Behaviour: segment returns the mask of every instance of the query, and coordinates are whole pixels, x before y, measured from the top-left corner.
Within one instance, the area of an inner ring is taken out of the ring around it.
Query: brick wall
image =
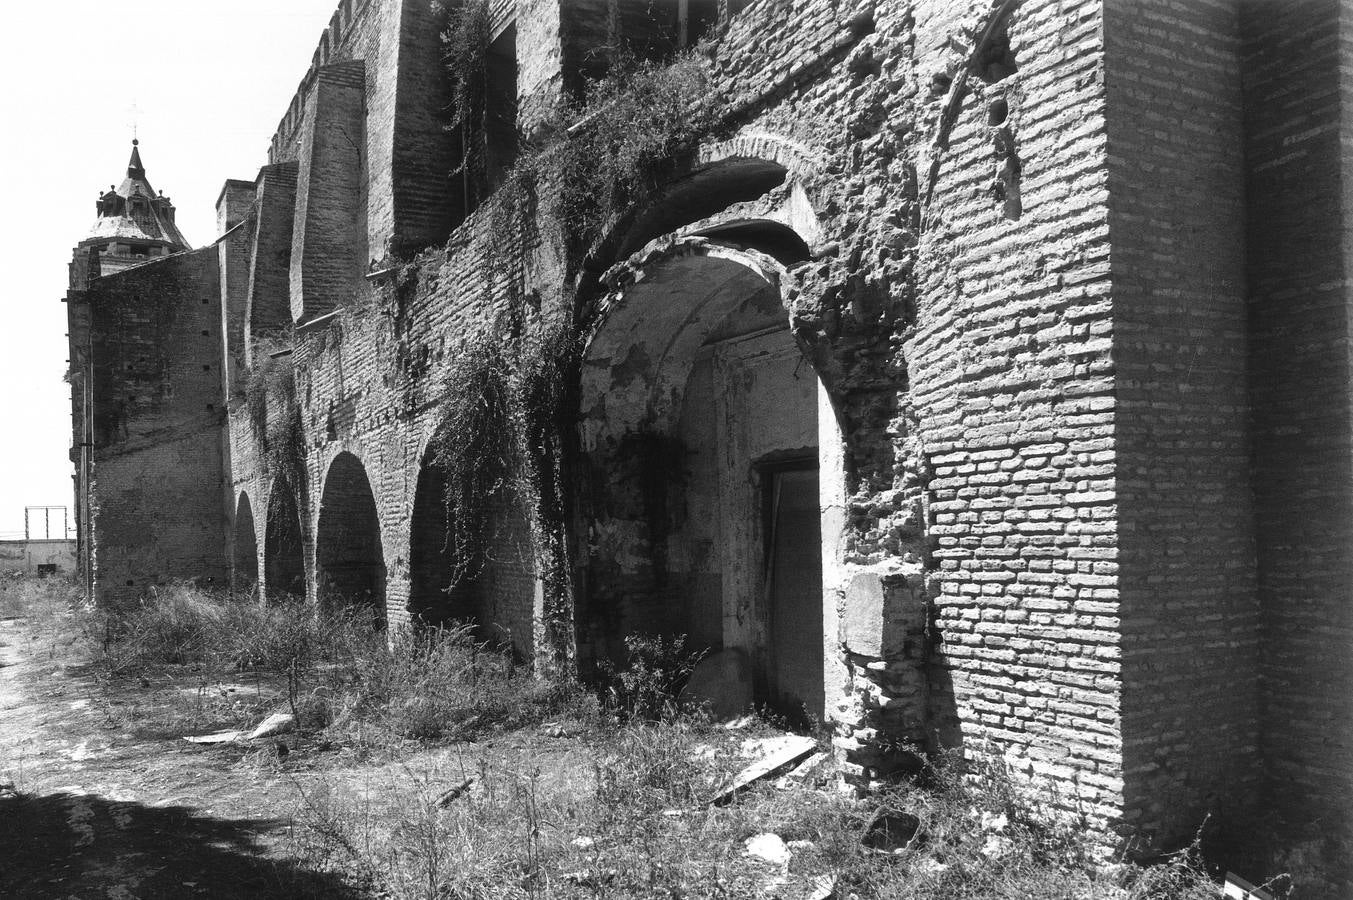
[[[290,322],[289,282],[295,208],[297,165],[292,162],[262,167],[256,185],[256,205],[253,217],[253,245],[251,249],[247,307],[248,311],[247,333],[244,339],[248,360],[252,363],[253,343],[261,338],[279,336]]]
[[[907,762],[880,750],[899,737],[999,757],[1029,777],[1053,781],[1064,805],[1148,842],[1188,835],[1209,809],[1235,819],[1271,771],[1270,797],[1292,813],[1318,811],[1339,835],[1353,736],[1340,703],[1347,703],[1348,356],[1338,62],[1343,24],[1332,0],[1255,4],[1024,0],[988,47],[974,47],[993,13],[1006,7],[921,0],[911,6],[756,0],[740,8],[713,51],[711,94],[728,99],[726,133],[698,149],[650,204],[617,226],[589,260],[566,262],[548,234],[530,251],[523,328],[590,309],[618,283],[599,276],[650,240],[757,221],[727,240],[766,250],[768,233],[784,238],[775,279],[786,316],[823,386],[824,640],[828,713],[848,775],[861,785],[885,780]],[[259,324],[288,306],[280,267],[290,246],[293,308],[304,324],[291,330],[301,458],[281,472],[238,399],[230,412],[231,482],[257,502],[269,588],[303,574],[313,598],[344,562],[380,571],[388,622],[408,622],[410,602],[427,603],[424,567],[444,530],[426,467],[428,437],[442,427],[450,366],[464,346],[505,308],[504,248],[489,251],[488,207],[450,232],[446,244],[363,278],[373,258],[441,237],[441,87],[423,0],[345,4],[336,17],[280,128],[270,158],[300,174],[291,233],[286,174],[263,176],[253,252],[249,309]],[[500,511],[494,561],[464,605],[482,619],[507,623],[520,651],[541,654],[542,538],[567,546],[580,573],[590,541],[588,522],[570,518],[558,534],[524,510]],[[608,4],[521,0],[516,5],[520,123],[528,132],[586,65],[592,37],[612,29]],[[601,652],[589,623],[619,621],[615,600],[590,584],[553,585],[566,611],[577,587],[578,614],[558,635],[561,659]],[[511,4],[495,4],[495,28],[507,27]],[[287,411],[270,395],[269,428]]]
[[[183,578],[228,586],[230,569],[222,488],[221,313],[216,248],[183,253],[94,281],[81,301],[88,304],[93,340],[93,390],[95,407],[93,536],[98,600],[113,603],[133,601],[149,586]]]
[[[1114,388],[1118,553],[1084,554],[1096,574],[1118,574],[1118,603],[1076,604],[1079,611],[1119,617],[1122,634],[1122,720],[1127,819],[1165,843],[1189,841],[1210,813],[1233,823],[1253,808],[1258,788],[1258,623],[1250,483],[1244,249],[1244,197],[1239,25],[1235,3],[1222,0],[1178,6],[1161,2],[1113,2],[1106,5],[1104,79],[1108,91],[1110,227],[1112,246]]]
[[[1103,56],[1098,3],[1024,3],[1009,23],[1009,44],[1018,71],[992,81],[978,73],[948,137],[931,200],[923,213],[916,329],[905,350],[912,382],[907,405],[919,431],[933,552],[937,645],[930,678],[933,725],[945,743],[957,743],[970,753],[1000,752],[1019,770],[1060,783],[1093,820],[1113,822],[1121,813],[1119,650],[1116,575],[1112,321],[1109,297],[1105,98],[1099,74]],[[919,72],[949,75],[959,56],[945,46],[950,36],[970,34],[949,4],[924,4],[917,13]],[[918,78],[932,110],[948,97],[949,80]],[[1017,186],[1021,203],[1015,211],[1006,201]],[[1006,180],[1013,154],[1019,185]]]
[[[251,214],[255,200],[255,184],[228,179],[217,201],[218,233],[222,238],[217,245],[220,278],[222,319],[220,325],[225,346],[224,364],[221,375],[223,395],[239,388],[246,361],[248,300],[251,264],[256,218]]]
[[[1310,1],[1289,3],[1258,2],[1242,5],[1248,216],[1253,452],[1259,595],[1263,608],[1263,742],[1269,806],[1308,839],[1344,842],[1327,850],[1336,865],[1337,896],[1347,896],[1352,880],[1348,805],[1353,799],[1353,721],[1348,714],[1353,677],[1348,649],[1353,638],[1352,569],[1353,494],[1349,489],[1349,305],[1347,225],[1350,147],[1346,134],[1348,15],[1342,3]]]
[[[404,256],[428,246],[444,242],[451,228],[452,214],[448,174],[452,168],[450,135],[444,127],[450,102],[450,84],[441,60],[440,23],[427,4],[412,0],[403,0],[399,25],[398,83],[396,87],[392,161],[393,240],[395,249]],[[371,245],[373,256],[382,245],[372,240]]]
[[[366,188],[363,182],[363,158],[365,65],[359,61],[330,65],[317,71],[315,89],[308,99],[300,139],[301,144],[290,273],[292,317],[300,323],[332,311],[335,305],[351,301],[357,293],[363,267],[365,235],[359,225],[364,219]]]

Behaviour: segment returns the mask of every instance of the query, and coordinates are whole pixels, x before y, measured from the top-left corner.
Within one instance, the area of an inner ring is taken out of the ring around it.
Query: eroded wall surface
[[[727,516],[731,495],[757,506],[776,462],[816,460],[821,561],[822,709],[851,782],[868,787],[915,769],[919,752],[956,747],[1054,785],[1064,808],[1149,847],[1190,837],[1205,818],[1239,823],[1266,793],[1299,814],[1325,810],[1342,836],[1349,666],[1342,611],[1347,590],[1347,334],[1343,280],[1342,15],[1332,0],[1242,10],[1235,2],[842,2],[755,0],[722,25],[707,52],[709,94],[720,99],[718,128],[675,160],[639,208],[615,219],[585,258],[549,227],[503,229],[501,211],[454,184],[455,148],[444,128],[448,92],[430,6],[420,0],[349,0],[336,12],[256,181],[228,184],[220,217],[231,231],[194,282],[157,288],[183,297],[221,272],[209,312],[230,331],[223,354],[245,377],[214,376],[228,391],[227,461],[216,514],[224,522],[250,508],[261,580],[298,585],[314,603],[334,552],[320,533],[335,464],[371,491],[347,519],[374,520],[387,624],[398,629],[439,600],[453,513],[435,467],[470,349],[495,340],[532,346],[561,321],[585,324],[582,370],[560,389],[566,405],[522,453],[549,460],[552,495],[497,494],[491,506],[492,554],[473,587],[446,597],[544,669],[585,670],[615,656],[634,631],[684,631],[704,646],[746,650],[753,680],[773,674],[777,623],[766,614],[764,551],[774,514]],[[586,46],[634,27],[647,46],[663,45],[661,28],[610,15],[604,3],[521,0],[490,5],[491,38],[515,33],[518,128],[544,140],[551,111],[597,63]],[[717,347],[740,302],[752,303],[795,364],[728,369],[721,388]],[[780,433],[792,398],[815,423],[732,459],[722,449]],[[746,385],[774,368],[779,387],[758,395]],[[183,453],[156,439],[146,453]]]
[[[98,601],[116,604],[133,602],[151,587],[186,580],[220,588],[230,584],[230,558],[227,554],[223,443],[226,413],[222,389],[223,344],[217,250],[211,247],[177,254],[90,281],[87,291],[72,291],[72,366],[90,391],[89,450],[92,456],[91,482],[76,489],[89,499],[90,559]]]

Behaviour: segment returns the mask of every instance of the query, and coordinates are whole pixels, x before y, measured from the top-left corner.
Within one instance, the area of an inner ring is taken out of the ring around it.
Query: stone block
[[[853,578],[845,593],[840,628],[840,640],[850,654],[881,659],[895,659],[901,656],[919,656],[923,644],[914,638],[925,631],[927,619],[926,604],[920,589],[911,585],[905,576],[897,574],[860,573]]]

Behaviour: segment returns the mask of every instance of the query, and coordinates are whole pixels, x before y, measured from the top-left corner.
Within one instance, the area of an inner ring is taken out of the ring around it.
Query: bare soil
[[[184,742],[183,737],[250,726],[286,705],[284,685],[275,680],[246,678],[239,685],[216,682],[185,666],[127,680],[110,679],[85,661],[73,638],[63,634],[60,620],[0,619],[0,898],[251,898],[364,897],[333,873],[315,870],[298,849],[296,820],[304,818],[309,796],[330,793],[336,785],[379,799],[412,778],[445,780],[448,788],[490,756],[495,768],[542,767],[563,778],[584,768],[577,741],[565,738],[524,742],[509,739],[472,746],[425,748],[415,745],[379,754],[334,748],[289,734],[249,744],[205,746]]]

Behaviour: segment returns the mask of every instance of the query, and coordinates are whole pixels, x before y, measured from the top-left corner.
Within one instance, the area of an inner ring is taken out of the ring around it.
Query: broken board
[[[714,805],[726,804],[735,795],[757,781],[768,777],[803,760],[816,751],[817,743],[813,739],[799,736],[786,736],[773,747],[769,748],[762,758],[743,769],[723,788],[714,795],[709,802]]]

